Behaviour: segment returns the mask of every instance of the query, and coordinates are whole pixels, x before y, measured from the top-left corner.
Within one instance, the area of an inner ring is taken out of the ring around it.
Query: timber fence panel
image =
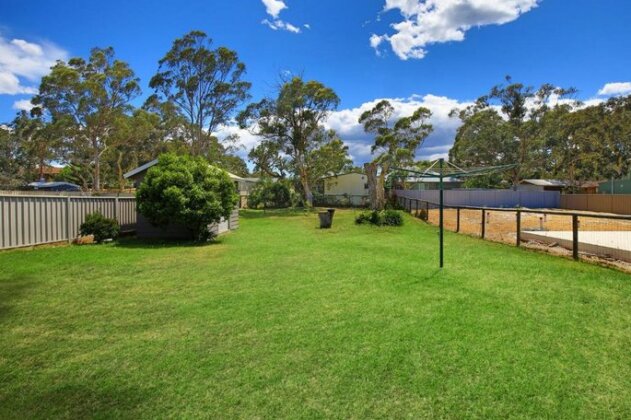
[[[561,195],[561,208],[571,210],[609,213],[627,215],[631,215],[631,195],[617,194],[574,194],[572,195]]]
[[[59,242],[70,241],[78,236],[80,226],[88,214],[98,211],[107,217],[116,219],[124,231],[134,230],[136,226],[136,198],[124,197],[69,196],[53,195],[49,196],[37,195],[12,195],[0,195],[0,249],[7,249]]]

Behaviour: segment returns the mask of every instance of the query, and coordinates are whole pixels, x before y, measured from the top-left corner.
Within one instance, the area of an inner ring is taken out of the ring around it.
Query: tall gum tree
[[[432,115],[429,109],[420,106],[411,116],[404,117],[392,122],[392,117],[394,113],[394,108],[388,100],[378,102],[371,110],[366,111],[360,116],[359,121],[363,126],[365,132],[375,135],[375,139],[372,148],[373,160],[365,165],[365,169],[368,180],[371,208],[378,210],[384,209],[385,203],[385,178],[393,166],[413,163],[417,149],[421,146],[424,141],[433,131],[433,126],[428,122]]]
[[[67,153],[66,159],[85,168],[91,168],[93,189],[97,191],[101,189],[101,162],[103,154],[109,150],[116,119],[131,110],[130,102],[140,94],[139,82],[133,71],[127,63],[115,58],[114,49],[110,48],[93,48],[88,61],[81,58],[73,58],[66,62],[60,61],[52,67],[51,72],[42,78],[38,96],[33,97],[33,104],[44,109],[51,114],[52,122],[60,128]]]
[[[251,104],[239,115],[237,119],[241,128],[248,128],[256,135],[262,137],[262,142],[273,144],[275,148],[288,157],[290,166],[299,178],[305,201],[309,206],[313,206],[312,179],[312,167],[310,155],[324,144],[331,137],[323,134],[324,130],[323,125],[330,113],[339,107],[340,99],[332,89],[317,81],[305,81],[299,77],[295,77],[281,84],[276,98],[268,98],[256,103]]]
[[[230,122],[239,106],[248,100],[251,84],[243,79],[246,72],[246,65],[240,61],[237,53],[225,47],[213,48],[213,41],[202,31],[192,31],[182,37],[175,40],[171,48],[159,62],[159,69],[150,81],[150,87],[156,92],[148,99],[148,103],[167,102],[173,105],[173,109],[186,120],[185,128],[190,144],[190,152],[195,155],[209,155],[211,148],[207,134],[212,134],[219,127]]]

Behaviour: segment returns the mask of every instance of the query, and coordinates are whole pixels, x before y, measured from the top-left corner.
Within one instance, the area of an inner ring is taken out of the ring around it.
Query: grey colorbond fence
[[[6,249],[66,241],[71,241],[78,236],[80,226],[83,222],[87,214],[98,211],[107,217],[117,219],[123,231],[136,229],[136,200],[132,197],[96,197],[48,195],[0,195],[0,249]]]
[[[464,206],[483,207],[506,208],[526,207],[527,208],[559,208],[562,195],[558,192],[499,190],[446,190],[444,193],[445,205],[452,206]],[[402,197],[436,203],[439,202],[439,191],[395,190],[397,197]]]

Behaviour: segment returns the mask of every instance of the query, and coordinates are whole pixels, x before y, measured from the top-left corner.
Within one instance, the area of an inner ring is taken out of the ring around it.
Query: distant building
[[[149,239],[170,239],[185,240],[190,239],[190,231],[181,225],[173,224],[163,227],[155,227],[141,214],[137,212],[137,225],[136,230],[138,238]],[[220,222],[211,226],[210,229],[213,233],[218,234],[224,233],[238,228],[239,224],[239,211],[236,207],[228,219],[222,218]],[[133,181],[136,188],[140,185],[150,168],[158,164],[158,158],[124,174],[124,178]],[[242,191],[240,184],[244,179],[228,172],[229,177],[233,180],[238,191]],[[243,197],[241,197],[241,205],[243,201]]]
[[[561,192],[568,187],[568,183],[565,181],[550,179],[526,179],[521,181],[517,188],[518,191],[557,191]]]
[[[622,179],[606,181],[600,182],[598,188],[598,192],[602,194],[631,194],[631,176]]]
[[[343,204],[344,200],[349,202],[345,205],[362,206],[367,202],[369,194],[368,179],[366,175],[358,172],[351,172],[349,173],[327,176],[320,179],[318,183],[317,189],[326,197],[328,201],[333,200],[331,203],[336,202]]]
[[[226,171],[231,179],[232,179],[241,198],[241,202],[240,207],[244,207],[248,197],[252,189],[260,180],[259,178],[243,178]],[[158,158],[130,171],[124,175],[125,179],[132,180],[135,188],[138,188],[148,169],[158,164]]]
[[[59,167],[44,165],[46,166],[36,168],[36,171],[40,178],[38,181],[42,182],[46,181],[47,182],[53,181],[61,172],[63,168]]]
[[[368,180],[366,175],[360,173],[352,172],[350,173],[328,176],[322,178],[323,184],[323,191],[324,195],[349,195],[368,196]]]
[[[62,191],[69,191],[76,192],[81,191],[81,187],[75,184],[70,183],[66,182],[33,182],[28,184],[28,187],[34,190],[41,191],[53,191],[57,192]]]

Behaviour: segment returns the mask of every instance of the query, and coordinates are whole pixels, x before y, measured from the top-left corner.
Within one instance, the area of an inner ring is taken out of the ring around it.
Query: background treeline
[[[449,154],[450,161],[458,165],[472,167],[518,164],[512,171],[469,180],[468,185],[472,187],[507,187],[529,178],[552,178],[570,181],[571,185],[578,186],[584,181],[592,180],[596,181],[625,176],[631,172],[631,96],[614,98],[596,105],[588,106],[572,99],[575,89],[565,89],[546,84],[537,89],[513,82],[508,76],[506,84],[494,87],[490,92],[465,109],[454,110],[452,115],[461,118],[463,125],[458,129],[454,145]]]
[[[220,140],[212,134],[234,122],[238,112],[250,98],[251,84],[245,80],[246,68],[236,52],[224,47],[214,47],[211,39],[202,32],[194,31],[174,41],[171,48],[159,62],[157,71],[148,84],[153,92],[140,107],[134,106],[141,93],[140,82],[129,64],[117,58],[112,48],[94,48],[87,59],[78,57],[58,62],[41,81],[38,94],[32,100],[32,112],[20,112],[15,119],[0,128],[0,186],[19,186],[40,178],[42,168],[53,162],[66,165],[58,179],[77,183],[85,189],[123,189],[127,184],[122,174],[166,152],[175,152],[204,157],[211,163],[240,176],[248,176],[248,168],[244,160],[235,155],[237,138],[229,136]],[[339,99],[333,90],[315,81],[306,82],[298,77],[282,81],[277,96],[250,105],[239,116],[241,122],[248,120],[256,123],[256,133],[264,139],[263,143],[250,153],[258,174],[295,180],[298,190],[309,193],[316,178],[326,173],[340,171],[352,165],[347,148],[334,132],[325,130],[323,124],[328,113],[338,107]]]

